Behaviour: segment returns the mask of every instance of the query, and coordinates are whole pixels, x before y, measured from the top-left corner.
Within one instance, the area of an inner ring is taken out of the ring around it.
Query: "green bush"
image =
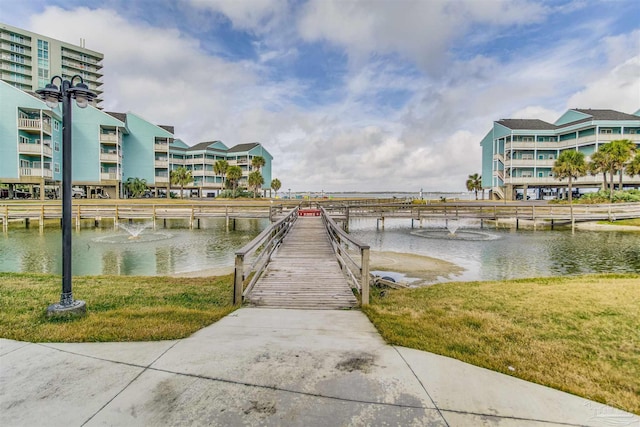
[[[610,197],[610,192],[601,190],[595,193],[588,193],[582,196],[580,199],[576,200],[576,203],[589,204],[609,203]],[[618,191],[614,191],[613,196],[613,203],[621,203],[640,202],[640,190],[632,189],[633,190]]]

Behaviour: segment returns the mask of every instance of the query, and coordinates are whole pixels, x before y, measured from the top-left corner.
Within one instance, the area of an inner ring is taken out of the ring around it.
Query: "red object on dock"
[[[314,209],[308,208],[310,209],[299,209],[298,211],[298,215],[301,216],[319,216],[322,214],[321,213],[320,209]]]

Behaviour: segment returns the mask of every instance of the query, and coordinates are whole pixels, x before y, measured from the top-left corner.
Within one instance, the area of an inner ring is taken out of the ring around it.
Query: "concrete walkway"
[[[574,396],[430,353],[386,345],[367,318],[360,311],[294,310],[244,308],[183,340],[142,343],[33,344],[0,339],[0,426],[96,426],[100,425],[133,426],[195,425],[210,426],[260,425],[275,426],[492,426],[640,426],[640,417]]]

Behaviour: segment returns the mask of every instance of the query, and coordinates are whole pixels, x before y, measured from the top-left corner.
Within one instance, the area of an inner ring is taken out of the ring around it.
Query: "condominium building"
[[[214,164],[221,159],[241,167],[244,173],[239,185],[246,185],[248,175],[252,170],[252,159],[257,156],[265,158],[265,165],[260,169],[264,179],[263,189],[270,189],[272,157],[260,143],[240,144],[230,148],[220,141],[205,142],[190,146],[174,136],[174,126],[156,125],[134,113],[105,112],[92,106],[82,109],[72,104],[72,175],[73,185],[84,189],[87,197],[105,197],[118,198],[125,194],[124,183],[130,178],[144,179],[156,195],[167,195],[170,189],[170,172],[182,166],[191,171],[194,181],[186,187],[200,197],[217,195],[223,187],[224,178],[214,172]],[[0,185],[8,185],[10,197],[19,188],[34,198],[57,197],[60,193],[59,188],[62,177],[62,119],[61,106],[51,110],[41,99],[0,80],[0,181]]]
[[[34,92],[49,83],[52,77],[58,75],[65,79],[70,79],[76,75],[80,75],[89,88],[98,95],[93,102],[94,106],[100,107],[102,100],[102,66],[103,54],[84,47],[84,40],[78,41],[82,44],[78,46],[8,25],[0,22],[0,79],[21,90]]]
[[[604,144],[617,139],[628,139],[634,142],[640,147],[640,110],[633,114],[629,114],[613,110],[597,109],[572,109],[565,112],[554,124],[536,119],[503,119],[494,122],[492,128],[480,143],[482,148],[482,187],[490,190],[493,198],[511,200],[517,198],[554,198],[568,186],[567,180],[559,180],[553,176],[552,168],[560,153],[566,150],[577,150],[585,154],[586,160]],[[583,176],[574,181],[574,187],[580,189],[596,189],[604,183],[602,174]],[[640,185],[640,177],[623,176],[623,184],[628,187]]]

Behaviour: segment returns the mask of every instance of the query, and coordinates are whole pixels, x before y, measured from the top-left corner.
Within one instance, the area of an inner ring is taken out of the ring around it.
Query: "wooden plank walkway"
[[[321,218],[317,217],[299,217],[291,230],[272,258],[265,271],[252,290],[245,298],[245,302],[256,306],[267,307],[310,309],[339,309],[355,307],[358,303],[338,263]]]

